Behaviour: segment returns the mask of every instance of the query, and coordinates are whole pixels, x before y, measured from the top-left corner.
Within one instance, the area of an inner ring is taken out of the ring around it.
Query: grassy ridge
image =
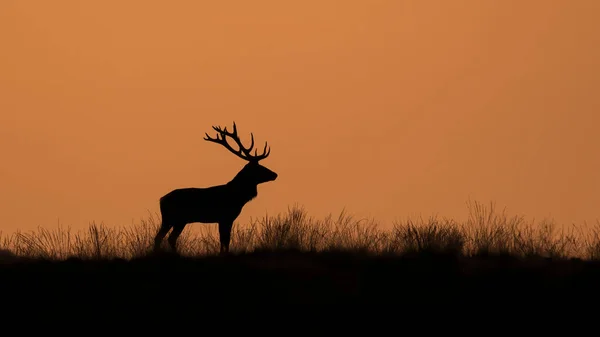
[[[506,211],[497,212],[493,203],[488,206],[476,203],[468,203],[469,217],[463,224],[450,219],[433,217],[394,223],[390,230],[381,229],[375,221],[367,219],[357,219],[342,211],[337,218],[330,216],[324,219],[313,219],[302,207],[291,207],[287,213],[264,217],[244,225],[234,224],[231,248],[235,254],[249,253],[255,251],[291,249],[307,252],[345,251],[366,253],[373,255],[394,255],[417,252],[447,253],[468,256],[487,254],[500,254],[518,257],[536,256],[558,258],[576,258],[595,260],[600,258],[600,221],[592,226],[559,226],[551,222],[528,223],[521,217],[507,215]],[[14,255],[27,258],[62,259],[73,257],[88,259],[122,258],[127,259],[147,256],[160,221],[157,217],[151,216],[139,224],[125,227],[109,227],[92,223],[86,231],[73,232],[70,228],[59,227],[54,230],[43,228],[26,233],[18,232],[8,235],[0,233],[0,259]],[[193,225],[188,226],[179,240],[179,250],[183,256],[207,256],[217,254],[219,245],[216,225]]]
[[[0,259],[0,283],[4,307],[21,310],[28,315],[58,304],[76,313],[118,313],[126,318],[133,313],[166,315],[173,309],[188,313],[214,307],[255,308],[269,306],[273,309],[285,304],[343,306],[361,311],[392,305],[398,310],[419,308],[445,310],[444,315],[465,311],[498,310],[503,307],[558,311],[578,305],[595,305],[600,298],[599,224],[585,231],[574,227],[560,231],[552,223],[528,224],[518,217],[508,217],[505,212],[497,213],[492,204],[488,207],[470,203],[470,218],[463,224],[436,218],[398,223],[391,230],[382,230],[372,221],[354,219],[346,214],[321,220],[310,218],[302,208],[295,207],[284,213],[235,228],[231,256],[218,256],[218,238],[211,226],[195,226],[196,231],[186,231],[181,238],[181,255],[148,253],[159,221],[148,219],[137,226],[119,229],[93,225],[85,232],[72,233],[68,230],[16,233],[2,238],[4,252]]]

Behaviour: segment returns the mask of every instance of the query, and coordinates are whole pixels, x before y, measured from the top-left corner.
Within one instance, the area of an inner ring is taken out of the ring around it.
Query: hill
[[[567,312],[572,308],[596,305],[600,299],[600,268],[598,231],[590,230],[586,236],[576,236],[573,232],[557,231],[550,225],[533,226],[522,222],[521,218],[497,214],[478,205],[468,223],[463,224],[433,218],[423,221],[398,224],[390,231],[380,230],[374,224],[342,215],[336,219],[317,220],[309,218],[303,210],[293,209],[287,214],[264,218],[260,223],[234,229],[231,255],[217,256],[218,240],[210,230],[194,235],[190,232],[181,237],[181,255],[148,253],[157,224],[150,222],[120,231],[101,226],[91,225],[87,234],[42,229],[32,233],[17,233],[4,239],[0,259],[0,287],[4,289],[3,306],[30,315],[34,312],[52,313],[51,308],[62,308],[72,313],[164,315],[190,314],[226,308],[234,313],[261,314],[266,307],[273,312],[306,308],[350,311],[366,314],[376,309],[378,313],[425,312],[430,316],[435,311],[444,315],[466,315],[491,310]]]

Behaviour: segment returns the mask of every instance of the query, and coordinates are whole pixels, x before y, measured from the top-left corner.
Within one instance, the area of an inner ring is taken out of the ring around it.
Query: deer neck
[[[232,195],[235,200],[240,203],[244,204],[250,201],[256,197],[258,193],[257,192],[257,184],[249,183],[240,179],[235,179],[239,177],[237,177],[227,183],[228,187],[232,189]]]

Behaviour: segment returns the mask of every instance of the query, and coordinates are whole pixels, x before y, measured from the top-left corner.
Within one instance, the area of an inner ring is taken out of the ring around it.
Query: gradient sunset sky
[[[531,219],[552,218],[559,223],[596,222],[600,214],[600,1],[448,0],[160,1],[28,1],[6,0],[0,1],[0,203],[0,230],[7,232],[62,225],[83,228],[93,221],[125,226],[158,211],[158,199],[173,188],[222,184],[230,180],[245,163],[217,145],[201,139],[215,125],[229,126],[235,120],[245,142],[253,131],[257,145],[271,144],[271,156],[262,163],[279,174],[277,181],[259,186],[259,197],[246,206],[238,221],[286,211],[288,206],[300,204],[313,216],[337,215],[344,208],[357,217],[374,217],[385,226],[408,217],[436,214],[459,219],[467,215],[466,201],[495,202],[498,207]]]

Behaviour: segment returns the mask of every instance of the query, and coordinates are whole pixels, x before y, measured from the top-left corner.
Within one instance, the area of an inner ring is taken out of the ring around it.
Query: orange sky
[[[272,154],[263,164],[280,174],[277,181],[259,186],[259,197],[246,206],[239,220],[280,212],[297,202],[318,217],[346,209],[357,216],[373,216],[385,225],[408,216],[436,214],[458,218],[466,216],[466,200],[491,201],[513,213],[538,218],[549,217],[566,224],[600,219],[600,160],[597,152],[600,142],[600,1],[530,1],[405,1],[401,0],[337,1],[41,1],[3,0],[0,4],[0,150],[2,156],[0,170],[0,229],[4,232],[60,224],[82,229],[92,221],[124,226],[158,211],[158,198],[175,187],[219,185],[230,180],[245,162],[201,138],[215,124],[228,125],[235,120],[242,135],[254,132],[257,143],[270,142]]]

